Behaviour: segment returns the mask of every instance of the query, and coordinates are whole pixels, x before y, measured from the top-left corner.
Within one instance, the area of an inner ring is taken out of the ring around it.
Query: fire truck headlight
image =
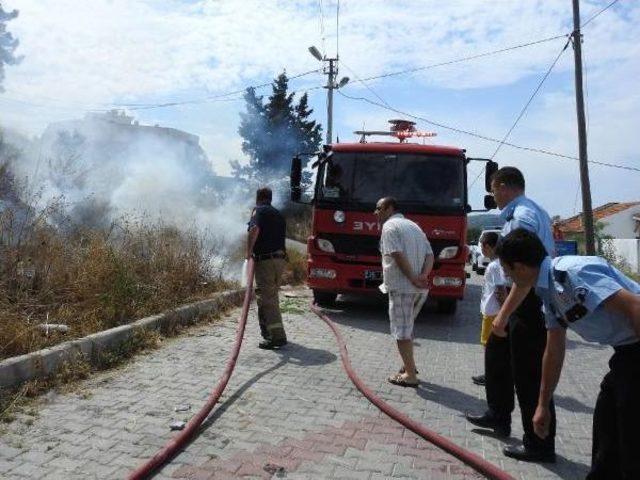
[[[462,279],[455,277],[446,277],[434,276],[432,284],[437,287],[458,287],[462,285]]]
[[[335,253],[335,250],[333,245],[330,241],[325,239],[320,238],[318,239],[317,240],[317,245],[319,249],[325,252],[334,253]]]
[[[456,246],[452,246],[450,247],[446,247],[440,252],[439,257],[441,259],[450,259],[456,257],[458,253],[459,249],[460,248]]]
[[[346,218],[345,212],[340,210],[338,210],[334,212],[334,216],[333,217],[335,222],[340,223],[344,223]]]
[[[311,268],[310,273],[310,277],[312,278],[316,278],[335,279],[336,277],[336,271],[332,269],[315,268]]]

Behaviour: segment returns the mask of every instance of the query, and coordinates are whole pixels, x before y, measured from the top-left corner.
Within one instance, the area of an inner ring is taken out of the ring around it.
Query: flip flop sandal
[[[388,378],[388,382],[394,385],[405,387],[418,388],[419,384],[419,382],[414,383],[410,382],[408,382],[403,378],[402,378],[401,374],[397,374]]]
[[[405,372],[405,367],[403,366],[401,367],[400,368],[398,372],[400,374],[404,374]],[[419,372],[416,368],[416,374],[419,374]]]

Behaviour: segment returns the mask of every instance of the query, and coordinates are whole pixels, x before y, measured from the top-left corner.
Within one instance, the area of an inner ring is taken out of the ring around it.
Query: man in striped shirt
[[[426,235],[418,225],[397,211],[397,201],[392,197],[385,197],[378,201],[374,212],[382,226],[380,246],[382,255],[383,283],[380,288],[382,292],[389,294],[389,312],[391,333],[397,341],[397,345],[403,364],[401,371],[387,380],[393,384],[408,387],[417,387],[418,383],[413,351],[413,329],[414,321],[427,298],[428,290],[428,277],[433,265],[434,256]]]

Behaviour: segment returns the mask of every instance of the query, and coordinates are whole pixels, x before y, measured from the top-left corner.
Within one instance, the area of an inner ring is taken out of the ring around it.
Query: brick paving
[[[279,352],[257,350],[258,334],[256,312],[252,310],[238,366],[218,406],[204,424],[199,436],[154,477],[161,479],[280,478],[352,478],[356,479],[409,478],[479,478],[471,469],[387,418],[357,392],[343,371],[334,338],[328,327],[306,308],[306,290],[296,290],[297,298],[283,298],[286,328],[291,344]],[[50,394],[42,398],[34,418],[23,414],[0,437],[0,478],[95,479],[123,478],[171,438],[170,422],[187,419],[199,408],[223,370],[237,324],[238,309],[217,324],[198,327],[177,338],[167,340],[161,349],[139,356],[122,368],[93,376],[76,393]],[[522,435],[518,411],[514,417],[512,438],[505,441],[477,433],[463,418],[464,411],[482,411],[484,391],[471,383],[470,376],[482,372],[482,348],[479,344],[478,278],[473,276],[466,299],[453,317],[424,311],[416,327],[416,357],[421,379],[420,389],[402,389],[384,381],[400,364],[389,335],[384,302],[373,299],[344,298],[330,314],[340,326],[356,371],[372,390],[399,410],[520,478],[584,478],[590,461],[591,419],[599,383],[611,350],[582,341],[570,334],[567,362],[556,398],[558,411],[557,464],[540,465],[517,462],[502,456],[501,448]],[[175,413],[174,406],[191,404],[191,411]]]

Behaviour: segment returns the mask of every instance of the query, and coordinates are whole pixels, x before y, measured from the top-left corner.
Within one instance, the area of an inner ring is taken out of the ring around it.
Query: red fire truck
[[[308,254],[307,282],[318,305],[331,305],[340,293],[364,293],[377,292],[382,280],[381,261],[379,247],[380,227],[373,213],[377,200],[385,196],[393,196],[398,200],[399,210],[424,230],[434,251],[435,262],[431,277],[430,299],[437,301],[438,312],[455,313],[457,301],[463,298],[466,276],[464,266],[468,254],[466,245],[467,213],[472,211],[467,198],[467,164],[473,160],[486,162],[485,187],[489,192],[490,175],[497,170],[497,163],[488,160],[466,158],[465,149],[407,142],[408,138],[435,135],[416,131],[413,121],[391,120],[391,131],[360,131],[355,133],[362,135],[360,143],[337,143],[325,145],[322,152],[316,152],[312,168],[317,169],[311,202],[313,207],[312,232],[307,242]],[[302,155],[293,158],[291,174],[291,199],[302,203]],[[396,137],[400,142],[366,142],[369,135],[384,135]],[[495,207],[492,196],[486,195],[484,211]]]

